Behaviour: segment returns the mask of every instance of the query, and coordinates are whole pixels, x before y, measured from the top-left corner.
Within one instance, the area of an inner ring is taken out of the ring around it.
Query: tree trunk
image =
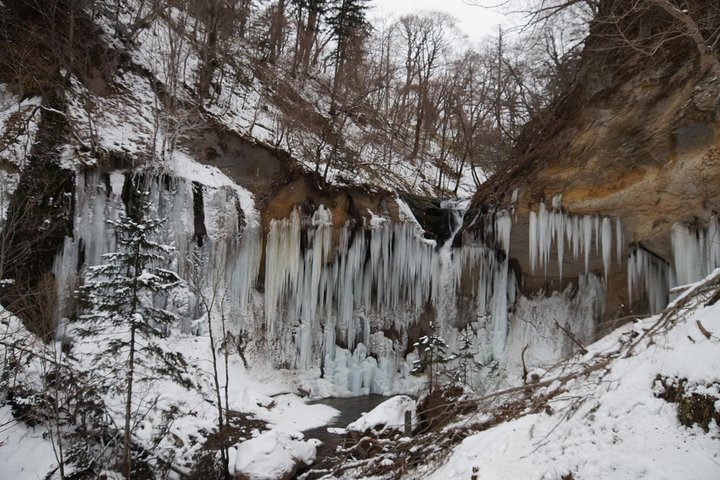
[[[198,99],[201,101],[209,97],[210,84],[217,66],[217,55],[218,25],[219,18],[218,5],[217,0],[210,0],[205,24],[205,41],[201,51],[202,60],[202,64],[200,68],[198,83]]]
[[[303,33],[300,52],[301,52],[302,77],[303,79],[307,77],[309,72],[312,47],[317,33],[318,13],[317,9],[310,7],[308,13],[308,17],[306,26]]]
[[[135,337],[136,328],[133,322],[130,329],[130,341],[129,346],[130,350],[128,358],[128,369],[126,379],[127,389],[127,393],[125,409],[125,424],[122,469],[124,475],[128,480],[132,477],[131,472],[132,468],[131,461],[131,428],[132,406],[133,383],[134,371]]]

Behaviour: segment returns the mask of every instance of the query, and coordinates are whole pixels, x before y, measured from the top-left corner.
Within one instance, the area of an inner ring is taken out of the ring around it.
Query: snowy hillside
[[[531,387],[532,396],[527,409],[515,418],[465,439],[442,465],[425,478],[437,480],[463,477],[475,472],[478,478],[509,479],[681,479],[712,480],[720,476],[720,308],[717,285],[720,271],[716,271],[709,283],[714,286],[695,299],[679,299],[662,314],[627,325],[600,341],[588,347],[589,353],[544,372],[531,372],[544,387]]]

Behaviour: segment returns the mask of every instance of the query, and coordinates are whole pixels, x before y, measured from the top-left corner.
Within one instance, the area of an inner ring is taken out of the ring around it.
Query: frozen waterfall
[[[252,329],[252,316],[250,298],[258,276],[262,250],[257,213],[247,201],[248,195],[236,186],[194,187],[192,180],[160,174],[145,174],[140,186],[148,192],[151,211],[147,213],[150,217],[169,219],[162,226],[156,241],[174,246],[177,253],[171,266],[180,276],[188,281],[188,289],[171,294],[164,305],[190,321],[204,313],[197,303],[214,298],[225,298],[224,313],[243,319],[242,329]],[[102,254],[115,251],[115,234],[105,221],[115,219],[126,211],[122,196],[123,187],[131,178],[122,172],[114,172],[104,175],[98,172],[86,172],[76,175],[76,202],[72,237],[66,237],[62,251],[56,257],[53,272],[57,281],[60,316],[68,315],[73,305],[72,293],[80,281],[83,267],[103,263]],[[198,205],[202,206],[204,231],[200,239],[195,227]],[[246,205],[244,209],[240,208],[241,198]],[[235,322],[235,328],[241,328],[241,322]],[[193,328],[192,323],[187,323],[185,329]],[[219,308],[220,302],[213,302]]]

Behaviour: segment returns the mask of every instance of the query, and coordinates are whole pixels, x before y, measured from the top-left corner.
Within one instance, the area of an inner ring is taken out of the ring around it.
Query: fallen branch
[[[712,334],[707,330],[704,327],[700,320],[697,320],[696,323],[701,333],[709,340],[712,338]]]
[[[587,355],[588,351],[584,345],[566,328],[559,324],[560,323],[556,320],[555,319],[555,324],[574,342],[579,348],[581,353]]]

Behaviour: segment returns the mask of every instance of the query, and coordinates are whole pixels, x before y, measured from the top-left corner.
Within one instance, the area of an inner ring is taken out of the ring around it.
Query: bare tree
[[[621,44],[648,55],[654,55],[667,42],[681,38],[689,39],[699,56],[701,71],[716,67],[719,61],[718,52],[720,45],[720,4],[714,0],[536,0],[528,5],[517,0],[508,0],[502,4],[508,11],[525,16],[524,29],[544,28],[549,24],[560,22],[565,24],[576,23],[579,18],[585,25],[594,24],[609,26],[603,33]],[[490,8],[490,3],[484,0],[473,0],[468,3]],[[647,22],[652,18],[656,19],[657,23]]]
[[[425,111],[428,107],[430,81],[453,38],[457,33],[454,19],[449,15],[437,12],[427,14],[417,15],[413,14],[401,17],[397,25],[397,31],[404,45],[405,59],[405,84],[403,88],[401,104],[407,105],[411,92],[415,92],[414,119],[414,137],[412,150],[409,156],[415,159],[418,155]]]

